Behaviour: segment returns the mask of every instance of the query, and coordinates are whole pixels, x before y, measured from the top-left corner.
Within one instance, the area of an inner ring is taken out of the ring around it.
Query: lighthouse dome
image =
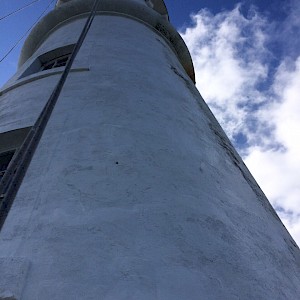
[[[102,0],[98,2],[97,11],[97,15],[110,14],[117,15],[117,14],[138,20],[144,24],[151,27],[155,32],[159,32],[170,45],[172,50],[176,53],[182,65],[191,79],[195,82],[195,75],[192,60],[189,52],[183,40],[169,21],[168,13],[165,4],[163,0]],[[94,1],[92,0],[58,0],[56,3],[56,8],[42,19],[33,29],[27,38],[21,51],[19,63],[20,68],[33,54],[48,36],[59,27],[76,18],[81,18],[89,13]]]
[[[130,0],[132,1],[141,3],[145,3],[147,5],[151,7],[155,10],[162,15],[168,15],[168,12],[165,4],[163,0]],[[57,0],[56,5],[56,7],[58,7],[68,2],[73,1],[71,0]]]

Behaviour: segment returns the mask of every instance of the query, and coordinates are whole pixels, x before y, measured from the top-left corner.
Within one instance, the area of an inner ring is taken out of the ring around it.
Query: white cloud
[[[264,102],[265,98],[263,94],[257,92],[256,86],[266,79],[268,74],[268,68],[265,62],[268,52],[265,46],[266,35],[262,32],[267,22],[253,10],[250,18],[245,18],[240,12],[240,6],[237,6],[233,11],[220,13],[216,15],[212,15],[206,10],[202,10],[197,14],[192,16],[194,26],[185,30],[182,35],[188,46],[191,51],[196,71],[196,81],[199,89],[221,123],[226,124],[227,134],[232,138],[235,134],[249,130],[244,125],[245,120],[248,116],[249,104],[254,105],[258,105]]]
[[[245,161],[254,175],[273,204],[278,210],[279,214],[283,219],[295,239],[300,243],[300,143],[300,56],[292,67],[288,67],[286,62],[282,62],[275,77],[273,88],[277,101],[272,102],[262,111],[261,116],[264,120],[268,120],[274,127],[273,137],[284,146],[285,150],[265,150],[261,147],[257,147],[250,148],[249,154]]]
[[[239,150],[250,170],[277,211],[296,241],[300,244],[300,98],[300,56],[296,62],[285,56],[275,71],[271,61],[274,56],[267,47],[273,36],[269,34],[274,27],[262,16],[253,9],[246,18],[242,13],[239,4],[233,11],[225,11],[213,16],[208,10],[202,10],[192,16],[193,26],[184,30],[181,35],[189,47],[195,65],[197,86],[232,141],[241,133],[247,141]],[[300,26],[299,22],[293,17],[286,21],[282,32],[288,32],[287,28]],[[273,32],[274,36],[281,36],[278,32]],[[290,9],[293,16],[296,9]],[[285,35],[285,41],[289,36]],[[289,52],[295,54],[294,50]]]

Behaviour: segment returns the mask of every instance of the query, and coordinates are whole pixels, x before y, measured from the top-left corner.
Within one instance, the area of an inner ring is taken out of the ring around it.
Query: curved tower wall
[[[300,293],[300,259],[299,250],[232,146],[195,87],[190,72],[176,51],[176,46],[160,31],[144,20],[125,14],[99,11],[81,48],[0,234],[0,300],[8,295],[17,299],[162,299],[297,299]],[[32,55],[26,58],[30,52],[27,44],[19,70],[1,91],[1,112],[0,127],[1,133],[20,128],[32,126],[59,78],[64,67],[35,72],[37,59],[52,51],[76,43],[87,15],[78,14],[54,26],[48,19],[49,31],[49,35],[38,42]],[[149,7],[144,6],[148,13],[167,22]],[[83,1],[71,1],[67,5],[82,5]],[[44,30],[38,27],[35,32]]]

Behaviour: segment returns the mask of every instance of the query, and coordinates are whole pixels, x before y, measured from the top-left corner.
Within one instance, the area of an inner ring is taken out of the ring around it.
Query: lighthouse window
[[[61,47],[60,47],[45,53],[41,55],[33,61],[31,65],[27,68],[19,78],[20,79],[38,72],[42,71],[51,70],[57,68],[66,66],[67,63],[71,56],[71,54],[74,48],[74,44],[73,44],[65,46]]]
[[[0,180],[1,180],[5,173],[13,157],[16,152],[20,147],[24,141],[31,128],[32,127],[24,127],[26,128],[22,128],[6,132],[0,133]]]
[[[71,53],[64,55],[50,60],[43,63],[41,67],[41,69],[42,71],[51,69],[61,67],[66,66],[67,63],[71,55]]]
[[[10,150],[12,151],[3,152],[5,153],[0,153],[0,180],[1,180],[5,173],[9,165],[9,164],[13,157],[15,152],[15,150]]]

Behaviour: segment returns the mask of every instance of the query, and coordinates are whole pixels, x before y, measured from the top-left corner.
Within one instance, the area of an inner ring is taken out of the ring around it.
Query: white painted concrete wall
[[[97,16],[78,56],[29,168],[0,235],[0,300],[9,295],[25,300],[97,299],[116,300],[251,299],[300,299],[300,255],[299,250],[250,175],[168,45],[161,36],[142,23],[121,16]],[[58,74],[42,78],[32,75],[25,85],[16,80],[38,55],[60,46],[74,42],[83,24],[83,20],[74,20],[51,34],[32,57],[6,86],[6,92],[1,95],[0,132],[32,125],[58,78]]]

